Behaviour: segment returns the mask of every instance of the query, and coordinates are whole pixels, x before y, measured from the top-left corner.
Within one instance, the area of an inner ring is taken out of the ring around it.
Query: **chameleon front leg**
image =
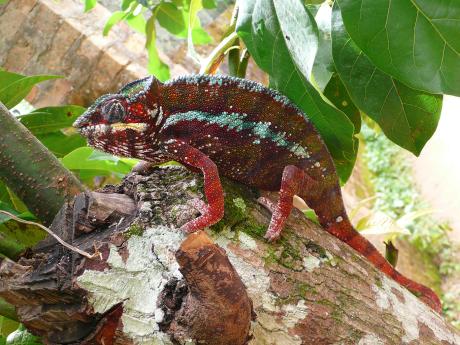
[[[223,218],[224,210],[224,195],[216,164],[207,156],[199,150],[179,140],[172,139],[166,143],[166,150],[171,158],[189,167],[200,169],[204,177],[204,191],[209,205],[198,203],[199,208],[202,215],[182,226],[181,229],[187,232],[194,232],[214,224]]]

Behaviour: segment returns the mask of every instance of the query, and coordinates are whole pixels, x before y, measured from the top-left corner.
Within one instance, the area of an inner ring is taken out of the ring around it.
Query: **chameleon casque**
[[[219,76],[191,75],[162,83],[152,76],[129,83],[117,93],[101,96],[73,125],[87,138],[90,145],[116,155],[138,158],[153,163],[161,163],[172,160],[178,161],[192,170],[201,170],[204,176],[204,190],[208,203],[198,203],[202,215],[181,227],[188,232],[193,232],[216,223],[224,216],[224,197],[219,175],[238,181],[248,186],[270,191],[279,191],[279,200],[274,210],[270,224],[265,236],[269,240],[276,240],[280,235],[284,223],[292,210],[294,194],[300,196],[316,213],[323,228],[349,245],[363,255],[379,269],[418,296],[427,304],[438,312],[442,309],[439,299],[432,290],[403,276],[390,265],[371,243],[359,234],[350,223],[344,207],[339,183],[334,164],[326,146],[311,122],[303,112],[284,96],[255,82],[231,77]]]

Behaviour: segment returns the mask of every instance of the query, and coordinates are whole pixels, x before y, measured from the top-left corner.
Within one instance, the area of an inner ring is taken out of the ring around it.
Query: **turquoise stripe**
[[[163,128],[167,128],[176,124],[182,121],[199,121],[208,124],[215,124],[222,128],[226,128],[229,130],[235,130],[239,132],[243,130],[250,130],[253,135],[257,137],[253,142],[255,144],[261,144],[261,139],[267,139],[280,147],[284,147],[300,158],[309,158],[309,155],[305,148],[296,143],[291,142],[286,139],[286,133],[275,132],[270,128],[271,122],[258,122],[246,121],[247,114],[233,113],[224,112],[219,114],[215,114],[199,111],[189,111],[187,112],[171,114],[166,120]]]

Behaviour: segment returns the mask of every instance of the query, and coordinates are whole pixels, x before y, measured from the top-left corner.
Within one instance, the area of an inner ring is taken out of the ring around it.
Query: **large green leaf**
[[[23,99],[24,99],[31,90],[34,85],[44,81],[52,79],[61,78],[60,76],[50,75],[45,75],[25,76],[18,74],[1,70],[0,71],[0,101],[9,109],[10,109],[19,103]]]
[[[378,68],[400,80],[411,87],[433,93],[445,93],[460,96],[460,0],[338,0],[347,30],[354,41]]]
[[[30,113],[19,117],[20,120],[33,134],[38,135],[57,131],[64,128],[71,127],[74,121],[85,111],[84,107],[73,105],[64,106],[48,107],[37,109]]]
[[[324,91],[324,95],[339,109],[345,113],[353,124],[354,126],[355,133],[359,133],[361,128],[361,115],[359,110],[353,102],[348,92],[340,78],[337,73],[334,73],[330,79]]]
[[[334,61],[338,72],[342,80],[349,92],[355,104],[370,117],[378,123],[387,137],[395,143],[417,155],[420,153],[425,144],[435,131],[439,118],[442,105],[442,96],[430,94],[410,88],[378,69],[353,41],[347,33],[343,24],[339,8],[335,4],[333,14],[333,22],[332,29]]]
[[[237,32],[243,40],[258,66],[268,73],[270,77],[270,85],[285,94],[305,112],[313,122],[325,141],[333,157],[342,180],[346,180],[351,172],[356,155],[353,125],[345,114],[326,101],[318,91],[308,82],[317,47],[317,30],[314,20],[303,4],[301,0],[253,0],[241,2],[237,25]]]

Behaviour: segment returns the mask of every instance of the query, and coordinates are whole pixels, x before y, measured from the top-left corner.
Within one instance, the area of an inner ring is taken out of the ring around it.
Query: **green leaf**
[[[95,154],[96,150],[89,147],[80,147],[63,157],[61,161],[66,168],[73,170],[92,170],[103,171],[111,173],[127,174],[135,164],[136,160],[119,158],[105,153],[99,153]]]
[[[378,68],[396,78],[411,87],[433,93],[445,93],[460,96],[460,2],[448,0],[399,0],[395,1],[387,0],[360,1],[352,0],[338,0],[347,31],[353,40]]]
[[[128,9],[130,7],[131,3],[137,1],[135,0],[122,0],[121,3],[121,10],[124,11]]]
[[[84,12],[88,12],[89,11],[95,7],[97,3],[97,0],[85,0],[85,5]]]
[[[3,336],[3,338],[6,344],[6,338],[7,336],[18,328],[18,322],[11,320],[4,316],[0,316],[0,344],[2,344],[1,340]],[[2,305],[2,301],[0,299],[0,305]]]
[[[195,26],[192,30],[192,36],[193,44],[198,45],[202,45],[212,43],[212,38],[201,26],[199,19],[195,22]]]
[[[57,131],[61,129],[71,127],[73,123],[86,109],[82,107],[74,105],[64,106],[48,107],[37,109],[30,113],[19,117],[21,123],[25,125],[34,135],[38,135]]]
[[[2,5],[6,3],[7,3],[8,0],[0,0],[0,5]]]
[[[159,24],[171,33],[179,37],[183,38],[187,37],[187,22],[183,12],[177,8],[177,6],[172,3],[163,3],[158,6],[158,8],[156,16]]]
[[[35,336],[26,330],[26,328],[22,325],[20,325],[18,329],[14,332],[10,334],[7,338],[6,344],[9,345],[42,345],[42,344],[39,337]]]
[[[178,8],[174,3],[163,3],[158,6],[157,19],[160,25],[174,35],[180,38],[187,38],[189,33],[189,11],[184,8]],[[194,22],[194,26],[191,31],[193,44],[198,45],[211,43],[212,39],[206,31],[201,26],[199,18],[196,18]]]
[[[438,122],[442,105],[442,96],[430,94],[410,88],[378,69],[353,41],[348,34],[343,24],[339,8],[335,4],[333,14],[333,24],[332,29],[334,61],[339,75],[355,104],[370,117],[378,123],[387,137],[395,143],[419,156],[422,149],[435,130]]]
[[[35,84],[37,84],[43,81],[54,79],[61,78],[60,76],[50,75],[44,75],[26,76],[6,71],[0,70],[0,101],[9,109],[13,108],[16,105],[23,99],[27,96]]]
[[[24,224],[16,221],[5,215],[0,213],[0,253],[12,259],[17,259],[18,255],[28,248],[33,246],[46,237],[46,233],[42,229],[35,225]],[[19,213],[9,208],[0,201],[0,209],[10,212],[22,219],[33,220],[35,219],[30,212]]]
[[[126,19],[127,24],[133,29],[139,33],[145,35],[146,35],[146,21],[142,13],[141,13],[137,15],[130,14]]]
[[[11,208],[14,207],[12,203],[11,202],[9,193],[7,188],[5,184],[1,181],[0,182],[0,202],[1,202]]]
[[[241,3],[237,24],[237,32],[244,42],[258,66],[268,73],[270,77],[270,85],[279,90],[288,97],[303,110],[313,122],[325,141],[333,157],[341,179],[345,181],[351,172],[356,155],[355,145],[357,141],[353,136],[354,128],[347,116],[329,103],[323,97],[308,81],[317,47],[317,31],[313,19],[300,0],[254,0]]]
[[[37,139],[39,139],[56,157],[60,158],[66,155],[76,149],[80,147],[86,147],[86,141],[81,135],[77,134],[73,134],[67,135],[60,131],[56,132],[48,133],[41,135],[36,135]]]
[[[203,8],[208,9],[213,9],[217,7],[217,5],[215,1],[216,0],[202,0]]]
[[[312,73],[316,84],[320,90],[324,90],[332,75],[334,70],[334,66],[332,56],[331,27],[331,20],[332,10],[328,3],[323,3],[320,7],[315,17],[316,22],[319,30],[319,39],[318,50],[314,62]]]
[[[129,16],[129,14],[130,14],[128,10],[124,11],[115,11],[107,21],[103,29],[103,36],[107,36],[113,26]]]
[[[359,133],[361,128],[361,117],[359,109],[356,107],[343,83],[337,73],[334,73],[331,78],[324,91],[324,95],[339,109],[348,116],[354,127],[355,134]]]
[[[148,71],[161,81],[165,81],[170,78],[170,74],[169,67],[165,63],[161,61],[156,46],[156,37],[155,20],[155,16],[153,13],[147,22],[146,28],[147,32],[146,47],[148,51],[149,60],[148,67]]]

